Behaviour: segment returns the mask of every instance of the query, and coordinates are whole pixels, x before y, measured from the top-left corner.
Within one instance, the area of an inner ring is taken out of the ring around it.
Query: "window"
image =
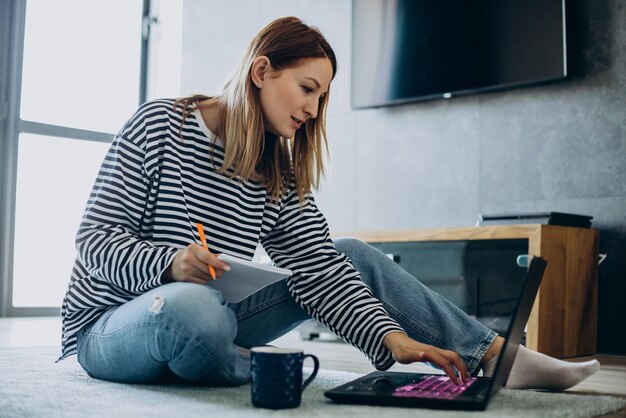
[[[139,84],[142,7],[141,0],[109,0],[105,2],[73,0],[27,0],[25,24],[20,116],[22,120],[35,121],[48,124],[104,132],[116,132],[136,107],[139,99]]]
[[[11,90],[2,93],[2,104],[6,103],[6,118],[0,117],[0,126],[7,140],[0,145],[0,200],[5,228],[0,235],[0,289],[0,316],[50,314],[58,312],[66,289],[75,256],[74,239],[93,182],[113,135],[133,113],[139,103],[153,97],[178,95],[180,86],[180,49],[182,34],[182,1],[144,0],[112,0],[105,2],[93,0],[14,0],[2,6],[9,9],[0,22],[11,26],[7,44],[12,53],[6,61],[0,60],[0,70],[5,69]]]
[[[108,143],[28,134],[21,134],[19,138],[19,150],[18,154],[13,267],[13,307],[52,307],[59,306],[65,291],[75,256],[74,239],[85,204],[103,158],[108,148]]]

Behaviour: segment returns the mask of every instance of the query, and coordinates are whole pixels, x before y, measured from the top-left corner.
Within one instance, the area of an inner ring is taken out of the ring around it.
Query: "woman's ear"
[[[270,59],[266,56],[260,56],[255,58],[251,67],[250,75],[252,83],[258,88],[261,88],[266,77],[266,75],[271,69]]]

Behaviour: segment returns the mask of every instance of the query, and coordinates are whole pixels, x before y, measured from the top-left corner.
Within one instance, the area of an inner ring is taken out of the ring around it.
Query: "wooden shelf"
[[[533,256],[541,256],[549,262],[528,323],[527,336],[527,347],[554,357],[563,358],[595,354],[597,349],[597,318],[598,254],[599,232],[594,229],[567,227],[538,224],[520,224],[454,228],[442,228],[405,230],[344,232],[332,235],[354,237],[370,243],[483,240],[528,239],[528,255]]]

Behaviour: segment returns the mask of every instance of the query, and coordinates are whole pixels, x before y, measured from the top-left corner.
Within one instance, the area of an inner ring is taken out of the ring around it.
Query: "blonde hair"
[[[278,201],[292,180],[295,184],[301,205],[312,188],[318,189],[320,179],[324,173],[324,155],[329,156],[325,125],[329,92],[320,98],[318,116],[305,122],[291,140],[264,131],[263,118],[258,89],[251,80],[250,71],[255,58],[262,56],[268,57],[273,68],[277,71],[298,66],[302,60],[310,58],[328,58],[332,66],[334,78],[337,68],[336,57],[331,47],[318,29],[307,25],[295,17],[283,17],[275,20],[262,29],[251,41],[239,65],[219,96],[213,97],[194,95],[177,100],[174,107],[182,107],[183,121],[194,109],[215,106],[218,111],[218,132],[214,133],[223,140],[225,147],[224,163],[220,169],[223,174],[232,168],[231,175],[240,179],[259,181],[267,187],[274,201]]]

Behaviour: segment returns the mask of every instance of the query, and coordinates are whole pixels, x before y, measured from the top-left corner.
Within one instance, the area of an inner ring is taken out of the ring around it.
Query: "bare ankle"
[[[499,354],[502,348],[505,341],[503,337],[497,336],[478,365],[482,366],[488,362]]]

